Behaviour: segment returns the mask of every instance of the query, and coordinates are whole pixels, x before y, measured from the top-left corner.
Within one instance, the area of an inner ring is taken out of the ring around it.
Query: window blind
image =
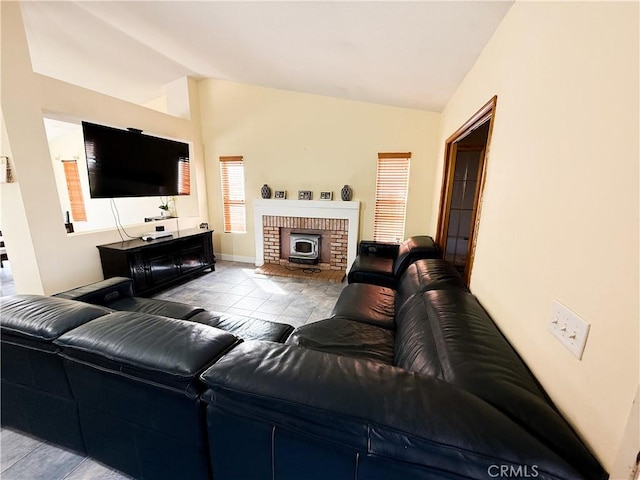
[[[244,180],[244,168],[242,156],[225,156],[220,158],[220,166],[222,190],[223,202],[224,226],[224,231],[228,233],[242,233],[246,232],[246,214]]]
[[[189,158],[181,157],[178,163],[178,195],[190,195],[190,167]]]
[[[409,173],[409,164],[411,156],[411,151],[401,153],[379,153],[378,157],[374,219],[374,241],[398,242],[404,239]]]
[[[70,203],[71,214],[74,221],[87,221],[87,218],[80,180],[77,164],[76,160],[64,160],[63,162],[64,171]]]

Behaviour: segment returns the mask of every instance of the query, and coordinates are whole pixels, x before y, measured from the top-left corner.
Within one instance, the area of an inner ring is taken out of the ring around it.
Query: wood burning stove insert
[[[296,233],[292,232],[290,236],[290,249],[288,261],[292,263],[307,264],[318,264],[320,248],[320,241],[321,235],[316,234]]]

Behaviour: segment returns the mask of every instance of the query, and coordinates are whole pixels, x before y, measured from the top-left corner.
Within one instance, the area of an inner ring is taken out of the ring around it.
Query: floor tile
[[[263,292],[267,292],[273,294],[285,295],[287,293],[284,289],[282,283],[272,279],[255,279],[258,286]]]
[[[292,301],[288,298],[277,299],[272,296],[272,297],[264,302],[261,306],[256,309],[256,312],[273,314],[278,315],[282,314],[284,312],[291,302]]]
[[[278,320],[278,315],[269,313],[261,312],[259,310],[255,310],[251,315],[252,318],[256,318],[258,319],[277,322]]]
[[[229,293],[231,293],[237,295],[242,295],[242,296],[246,295],[251,292],[255,289],[255,286],[249,285],[239,284],[234,284],[231,289],[230,287]]]
[[[4,471],[26,456],[38,447],[41,443],[39,440],[8,429],[3,429],[0,435],[0,471]]]
[[[292,302],[281,314],[282,315],[292,317],[296,317],[302,320],[306,321],[309,317],[315,308],[313,304],[308,303],[304,304]]]
[[[253,310],[248,310],[240,308],[236,308],[234,305],[234,307],[230,307],[223,313],[237,315],[248,317],[252,317]]]
[[[230,307],[232,306],[244,297],[241,295],[237,295],[229,293],[219,293],[211,295],[210,301],[215,304]]]
[[[228,292],[234,288],[237,284],[221,281],[217,282],[212,282],[202,283],[201,286],[202,290],[209,292],[224,293]]]
[[[273,292],[270,292],[265,290],[260,287],[255,287],[251,292],[247,293],[245,297],[258,298],[265,300],[269,298],[273,295]]]
[[[245,296],[233,305],[233,307],[253,311],[257,309],[267,301],[266,299],[247,296]]]
[[[2,472],[2,480],[52,480],[63,479],[77,467],[82,462],[84,457],[77,454],[48,444],[43,443],[22,459],[6,470]]]
[[[89,458],[86,458],[69,474],[63,480],[126,480],[132,478],[123,474]]]
[[[240,285],[246,285],[251,286],[255,288],[257,285],[256,278],[258,277],[252,276],[250,277],[248,277],[241,282]]]

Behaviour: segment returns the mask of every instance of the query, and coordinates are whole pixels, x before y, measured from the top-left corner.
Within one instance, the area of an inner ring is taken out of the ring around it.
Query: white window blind
[[[404,240],[406,209],[411,151],[402,153],[379,153],[378,158],[376,188],[376,195],[374,215],[374,241],[398,242]]]
[[[87,221],[87,218],[78,169],[77,161],[73,160],[62,160],[68,192],[70,202],[71,214],[74,221]]]
[[[189,158],[181,157],[178,163],[178,195],[190,195],[190,167]]]
[[[243,156],[224,156],[220,158],[221,183],[223,199],[224,231],[228,233],[242,233],[246,232],[246,214],[245,197]]]

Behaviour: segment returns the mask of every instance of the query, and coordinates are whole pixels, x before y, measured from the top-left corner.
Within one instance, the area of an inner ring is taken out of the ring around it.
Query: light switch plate
[[[588,323],[574,312],[557,300],[554,303],[551,318],[548,329],[570,352],[580,360],[584,350],[590,327]]]

